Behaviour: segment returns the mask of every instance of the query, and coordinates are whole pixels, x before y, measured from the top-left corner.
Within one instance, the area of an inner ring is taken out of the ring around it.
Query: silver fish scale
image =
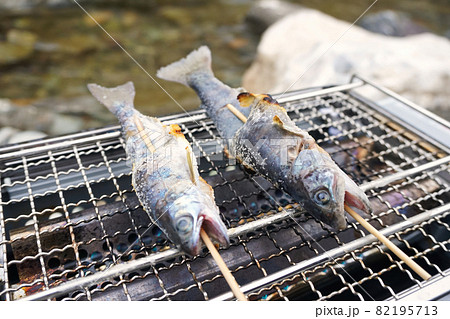
[[[363,79],[339,87],[290,93],[278,99],[298,126],[307,131],[366,192],[374,208],[368,222],[379,229],[432,275],[432,279],[425,283],[350,217],[347,229],[333,232],[304,212],[287,195],[260,176],[250,174],[234,163],[220,157],[224,143],[218,139],[216,128],[203,111],[192,112],[195,121],[184,114],[162,118],[163,124],[179,123],[198,157],[200,174],[214,189],[221,216],[227,227],[233,245],[219,251],[250,300],[406,300],[423,297],[436,298],[449,291],[450,206],[449,145],[445,145],[440,127],[447,123],[434,118],[411,103],[401,100],[394,106],[424,120],[411,122],[395,115],[393,106],[385,109],[356,92],[360,87],[377,89],[393,99],[399,98],[394,94]],[[131,185],[131,170],[124,151],[125,143],[117,126],[0,149],[0,300],[31,299],[84,300],[195,300],[233,298],[207,250],[194,258],[183,257],[152,223],[140,204]]]

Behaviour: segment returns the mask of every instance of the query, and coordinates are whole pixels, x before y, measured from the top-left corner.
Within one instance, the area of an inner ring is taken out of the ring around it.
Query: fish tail
[[[134,102],[135,91],[133,83],[130,81],[124,84],[113,88],[109,88],[103,87],[97,84],[88,84],[87,86],[92,95],[102,104],[108,108],[115,115],[120,118],[120,113],[128,109],[134,109]]]
[[[211,67],[211,52],[207,46],[201,46],[201,47],[193,51],[188,55],[186,57],[179,60],[159,69],[157,73],[158,77],[165,80],[176,82],[189,86],[189,79],[191,75],[196,72],[204,72],[208,73],[213,74]]]

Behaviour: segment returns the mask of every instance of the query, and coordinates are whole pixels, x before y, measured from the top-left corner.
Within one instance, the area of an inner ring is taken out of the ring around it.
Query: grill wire
[[[78,136],[68,136],[53,143],[44,141],[36,149],[16,151],[0,162],[0,300],[15,300],[57,287],[96,273],[108,271],[112,266],[167,252],[173,247],[139,204],[131,186],[130,167],[124,151],[124,141],[115,127]],[[179,124],[199,158],[200,174],[214,189],[222,219],[230,230],[280,215],[286,208],[291,214],[272,223],[252,228],[231,238],[231,247],[219,251],[240,285],[246,285],[313,258],[368,236],[368,232],[349,216],[348,228],[334,233],[306,213],[287,195],[260,176],[251,174],[223,156],[222,145],[212,122],[201,112],[194,112],[195,122],[185,115],[166,120]],[[287,102],[283,105],[298,126],[308,131],[357,184],[365,184],[437,161],[449,155],[447,151],[436,146],[383,115],[355,96],[343,91]],[[420,278],[376,240],[350,251],[344,251],[333,259],[326,257],[324,261],[254,290],[248,294],[249,300],[373,300],[398,299],[406,291],[423,287]],[[449,162],[445,161],[384,185],[365,190],[375,210],[368,220],[376,229],[385,229],[432,210],[441,209],[433,217],[395,232],[388,237],[434,277],[447,278],[450,272],[450,244],[449,189]],[[177,254],[142,268],[131,267],[126,273],[80,288],[66,291],[53,299],[60,300],[208,300],[226,293],[230,290],[208,252],[205,248],[199,256],[192,258]]]

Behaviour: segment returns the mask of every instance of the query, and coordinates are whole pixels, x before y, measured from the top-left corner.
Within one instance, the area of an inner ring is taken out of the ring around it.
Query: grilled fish
[[[370,204],[365,194],[357,186],[337,165],[326,151],[321,148],[307,132],[298,128],[288,115],[285,109],[279,105],[270,95],[245,93],[240,93],[238,98],[242,105],[251,107],[251,112],[246,122],[236,133],[234,141],[235,156],[244,166],[263,175],[273,183],[284,189],[288,193],[314,216],[333,228],[342,229],[346,227],[344,202],[350,206],[364,212],[370,212]]]
[[[346,228],[344,203],[364,213],[370,213],[370,204],[366,196],[350,178],[342,171],[325,151],[317,145],[315,141],[307,132],[300,130],[281,107],[268,95],[256,95],[245,93],[238,94],[238,90],[230,88],[215,78],[211,69],[211,53],[207,47],[201,47],[184,58],[159,70],[157,74],[160,78],[188,85],[196,91],[202,102],[202,106],[215,123],[222,138],[228,139],[229,154],[236,157],[244,166],[262,174],[269,180],[285,189],[292,197],[300,203],[315,217],[336,230]],[[249,118],[245,125],[239,120],[225,107],[229,102]],[[239,94],[240,104],[235,105]]]
[[[96,84],[89,84],[88,88],[94,97],[116,115],[122,127],[122,133],[126,141],[126,151],[132,163],[132,183],[138,198],[143,207],[149,214],[153,222],[165,233],[168,238],[185,252],[191,255],[197,255],[201,249],[200,238],[200,228],[204,229],[210,237],[225,246],[229,245],[227,230],[220,217],[218,208],[215,203],[213,190],[198,174],[196,159],[192,155],[190,144],[185,138],[178,125],[164,126],[157,118],[145,116],[134,108],[133,103],[135,92],[133,82],[127,82],[126,84],[113,88],[102,87]]]

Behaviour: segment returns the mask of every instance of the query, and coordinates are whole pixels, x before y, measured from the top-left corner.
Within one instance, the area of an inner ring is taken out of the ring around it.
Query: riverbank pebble
[[[10,143],[17,143],[28,140],[40,138],[46,136],[54,136],[67,134],[89,129],[117,123],[117,121],[113,114],[101,105],[91,96],[81,96],[73,98],[51,98],[33,101],[29,104],[25,105],[20,105],[9,99],[0,99],[0,145],[4,145]]]
[[[46,137],[48,135],[44,133],[37,131],[23,131],[21,132],[16,133],[12,136],[11,136],[7,142],[7,144],[13,144],[25,142],[34,140]]]

